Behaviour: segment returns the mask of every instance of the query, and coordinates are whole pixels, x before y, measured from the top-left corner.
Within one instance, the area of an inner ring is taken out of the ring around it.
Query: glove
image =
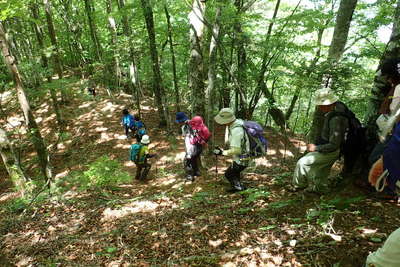
[[[223,151],[220,147],[215,147],[215,149],[213,151],[214,155],[219,156],[217,155],[222,155]]]

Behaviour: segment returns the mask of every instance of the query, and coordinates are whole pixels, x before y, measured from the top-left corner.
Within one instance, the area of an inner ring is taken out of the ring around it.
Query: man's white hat
[[[338,101],[338,97],[329,89],[328,88],[324,88],[316,91],[315,102],[316,105],[330,105]]]
[[[141,139],[141,143],[144,144],[149,144],[150,143],[150,139],[148,135],[143,135]]]

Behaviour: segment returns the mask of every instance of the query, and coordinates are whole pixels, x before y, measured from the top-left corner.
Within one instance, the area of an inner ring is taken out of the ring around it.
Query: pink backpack
[[[205,145],[208,141],[211,136],[211,134],[207,127],[204,123],[202,117],[198,116],[194,116],[189,122],[189,126],[190,125],[194,133],[193,137],[191,140],[191,144],[196,144]]]

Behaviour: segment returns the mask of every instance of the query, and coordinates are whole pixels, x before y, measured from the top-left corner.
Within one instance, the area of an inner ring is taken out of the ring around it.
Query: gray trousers
[[[328,153],[312,152],[307,154],[298,160],[294,173],[292,183],[297,188],[304,188],[308,187],[312,191],[323,192],[329,189],[329,176],[332,166],[339,157],[340,150]]]

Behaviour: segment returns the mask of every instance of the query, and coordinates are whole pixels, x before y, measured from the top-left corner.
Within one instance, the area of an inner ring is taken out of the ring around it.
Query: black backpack
[[[345,172],[351,172],[358,158],[362,155],[365,150],[367,144],[366,137],[366,128],[362,126],[361,122],[349,108],[342,102],[337,102],[345,107],[345,112],[333,111],[329,114],[328,120],[329,120],[337,116],[342,116],[348,119],[349,128],[347,130],[345,134],[345,139],[342,143],[340,151],[340,155],[344,157],[344,164]]]

